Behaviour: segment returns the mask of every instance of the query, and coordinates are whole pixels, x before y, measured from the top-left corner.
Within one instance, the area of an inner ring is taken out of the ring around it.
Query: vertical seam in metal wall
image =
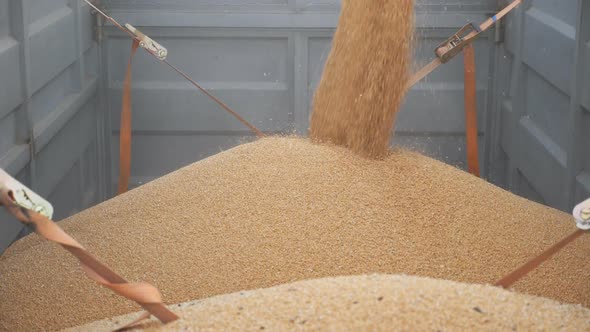
[[[498,60],[497,56],[499,47],[494,38],[489,38],[488,42],[490,46],[489,55],[489,62],[488,73],[493,73],[496,75],[488,75],[488,79],[486,97],[486,108],[484,118],[484,139],[483,162],[482,164],[483,168],[482,173],[484,178],[489,180],[490,174],[492,155],[492,151],[494,144],[493,130],[495,118],[497,99],[495,95],[497,87],[496,83],[497,81],[497,74],[496,69]],[[497,30],[497,25],[493,28]]]
[[[11,26],[14,36],[19,42],[19,50],[21,62],[19,70],[21,78],[21,85],[23,101],[21,105],[21,111],[24,115],[26,134],[26,141],[29,151],[29,168],[30,186],[33,190],[37,190],[35,153],[34,142],[34,127],[30,107],[31,91],[30,76],[30,60],[29,37],[29,23],[28,0],[11,0],[9,3],[12,15]],[[28,233],[28,229],[24,226],[14,239],[10,243],[15,241]],[[21,142],[16,143],[21,145]]]
[[[295,98],[296,98],[294,89],[296,72],[294,71],[296,62],[295,58],[296,40],[295,33],[292,31],[288,31],[288,53],[287,68],[286,68],[288,76],[287,78],[288,82],[288,91],[290,103],[289,104],[289,111],[290,113],[288,117],[290,125],[288,129],[291,133],[295,131],[297,127],[296,122]]]
[[[22,109],[25,115],[26,121],[29,150],[30,164],[29,162],[30,183],[31,189],[38,190],[37,174],[36,169],[36,155],[34,127],[31,108],[31,100],[32,96],[31,85],[31,71],[29,27],[29,0],[13,0],[19,11],[21,22],[21,27],[19,38],[20,41],[21,65],[20,71],[24,98],[23,100]]]
[[[82,91],[85,85],[84,72],[85,68],[84,63],[84,56],[82,36],[81,22],[81,6],[79,0],[70,0],[70,5],[74,14],[74,26],[76,30],[76,46],[78,58],[77,63],[78,69],[79,91]]]
[[[309,89],[307,81],[308,81],[306,69],[308,65],[308,44],[309,38],[301,32],[296,32],[295,39],[295,43],[300,45],[295,48],[295,55],[294,68],[295,72],[294,77],[294,106],[295,126],[297,134],[302,135],[306,133],[308,111],[307,108],[307,89]]]
[[[570,97],[569,124],[569,136],[567,156],[566,201],[567,209],[573,208],[575,204],[576,177],[583,168],[582,153],[582,134],[583,130],[581,122],[582,115],[581,102],[581,91],[583,84],[584,73],[582,69],[584,62],[585,46],[585,42],[590,36],[590,2],[586,0],[579,0],[578,12],[578,16],[576,24],[576,37],[575,58],[572,70],[572,75]]]
[[[77,74],[75,79],[78,84],[74,84],[74,91],[82,91],[85,85],[84,75],[82,35],[80,20],[80,2],[77,0],[69,0],[69,5],[72,10],[74,17],[75,41],[75,45],[77,53],[76,67]],[[77,210],[81,210],[83,208],[82,203],[85,192],[84,183],[84,169],[86,165],[84,161],[85,152],[85,148],[82,146],[78,155],[78,189],[79,193]],[[79,133],[82,134],[81,128],[78,128]]]
[[[522,114],[524,114],[526,106],[525,93],[525,84],[526,86],[524,71],[523,58],[524,28],[524,17],[531,0],[523,2],[516,10],[517,18],[517,29],[516,50],[515,50],[510,89],[509,95],[511,99],[512,109],[514,116],[511,123],[510,134],[512,139],[515,140],[515,134],[517,134],[518,124]],[[514,145],[511,145],[509,153],[509,163],[508,186],[512,192],[519,192],[518,169],[514,164],[514,156],[516,153]]]
[[[108,104],[108,57],[105,41],[103,20],[99,16],[95,16],[95,23],[97,39],[98,65],[98,71],[100,78],[97,107],[99,139],[98,145],[99,155],[99,184],[100,202],[109,198],[112,190],[111,178],[111,165],[110,116],[110,112]],[[100,5],[101,1],[97,1],[97,5]]]
[[[488,111],[486,127],[485,159],[484,164],[486,167],[484,171],[485,177],[490,181],[496,184],[499,181],[503,180],[505,185],[505,179],[498,179],[494,178],[495,171],[497,168],[497,163],[499,159],[499,148],[501,141],[499,136],[501,115],[502,110],[501,89],[499,84],[501,58],[505,51],[504,45],[495,43],[491,50],[489,76],[488,83],[489,95],[488,106]]]
[[[492,86],[493,94],[490,95],[492,99],[491,103],[490,118],[489,130],[487,135],[489,138],[489,158],[486,164],[489,164],[488,175],[491,181],[497,185],[500,184],[506,188],[508,185],[508,174],[506,174],[505,167],[506,160],[502,160],[500,155],[501,147],[502,114],[506,87],[501,87],[501,81],[504,82],[504,75],[501,80],[497,79],[501,76],[502,57],[506,55],[506,31],[507,27],[506,18],[499,23],[503,25],[503,37],[501,43],[495,44],[494,51],[494,57],[490,60],[494,62],[493,71],[490,71],[490,78],[492,82]],[[503,168],[502,174],[503,178],[492,178],[497,171],[498,167]],[[502,0],[498,0],[498,4],[497,9],[505,7],[508,1]],[[504,162],[500,166],[498,162]],[[490,169],[493,169],[493,175]]]
[[[102,112],[104,116],[103,123],[104,127],[103,131],[105,148],[104,146],[106,174],[106,198],[110,198],[113,193],[113,171],[112,140],[112,118],[110,84],[111,76],[110,72],[109,57],[110,37],[107,29],[105,29],[104,21],[101,20],[101,26],[102,32],[101,39],[101,59],[103,79],[103,99],[102,97],[103,107]]]

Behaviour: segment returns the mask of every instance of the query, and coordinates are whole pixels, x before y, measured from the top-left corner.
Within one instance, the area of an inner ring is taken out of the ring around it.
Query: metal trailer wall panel
[[[105,158],[99,153],[104,148],[98,140],[100,116],[97,111],[98,63],[98,48],[92,37],[93,19],[87,6],[75,0],[0,0],[0,166],[15,176],[22,182],[52,202],[55,207],[55,219],[59,220],[99,202],[104,195],[99,188],[106,179],[99,174],[105,170],[99,161]],[[0,214],[0,254],[13,241],[28,232],[20,224],[2,210]]]
[[[312,96],[322,72],[340,10],[340,1],[316,0],[233,0],[223,1],[153,0],[147,1],[103,0],[102,5],[121,23],[130,22],[169,49],[169,61],[178,66],[254,124],[269,133],[282,134],[296,133],[306,135]],[[137,186],[198,160],[253,139],[247,129],[164,65],[140,50],[133,63],[133,111],[132,186]],[[463,61],[459,56],[412,89],[397,121],[397,135],[393,143],[419,150],[454,165],[464,167],[465,153],[463,91]],[[416,69],[432,59],[434,48],[468,22],[481,22],[497,10],[496,0],[482,0],[461,2],[445,0],[421,0],[416,3],[417,17]],[[105,77],[108,93],[111,157],[111,190],[117,179],[121,93],[131,42],[124,34],[110,26],[105,28]],[[486,121],[488,82],[491,68],[489,60],[493,45],[490,32],[476,42],[479,121],[483,164]]]
[[[590,2],[583,0],[558,1],[546,0],[528,0],[510,17],[506,27],[506,43],[499,48],[496,60],[495,102],[490,131],[494,143],[491,153],[491,179],[522,196],[570,212],[575,204],[590,196],[590,107],[589,99],[590,77]]]

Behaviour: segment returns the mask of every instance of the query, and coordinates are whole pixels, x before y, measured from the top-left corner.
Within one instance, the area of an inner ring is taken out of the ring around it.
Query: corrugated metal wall
[[[77,0],[0,0],[0,166],[18,177],[24,183],[51,201],[56,209],[55,216],[57,220],[97,203],[102,195],[99,189],[104,180],[99,174],[101,158],[98,127],[100,116],[97,110],[98,64],[98,52],[92,37],[92,17],[87,7]],[[0,215],[0,253],[23,231],[22,226],[2,211]]]
[[[528,0],[510,18],[506,27],[506,42],[498,49],[495,88],[494,120],[490,122],[494,145],[492,153],[493,180],[498,183],[521,195],[551,206],[570,211],[574,204],[590,196],[590,1],[584,0],[556,1],[550,0]]]
[[[340,0],[303,0],[157,1],[102,0],[102,4],[117,19],[140,27],[153,38],[169,49],[169,59],[265,132],[306,134],[311,99],[330,48],[331,37],[338,20]],[[244,127],[169,69],[141,51],[134,62],[134,99],[132,185],[138,185],[205,157],[253,138]],[[463,64],[460,58],[430,76],[411,91],[398,121],[396,143],[423,151],[452,164],[464,166]],[[418,64],[423,64],[432,59],[434,47],[468,22],[481,22],[497,9],[495,0],[482,0],[461,2],[445,0],[417,0],[418,47],[416,58]],[[122,82],[131,42],[121,33],[111,27],[106,29],[105,76],[109,89],[109,112],[111,117],[112,183],[116,182],[118,161],[118,132]],[[476,41],[480,123],[483,147],[487,103],[486,94],[490,72],[489,55],[493,44],[486,38]]]

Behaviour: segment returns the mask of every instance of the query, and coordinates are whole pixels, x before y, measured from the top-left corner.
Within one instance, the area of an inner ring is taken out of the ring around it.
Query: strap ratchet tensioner
[[[152,54],[160,60],[165,60],[168,53],[167,49],[162,46],[143,33],[129,23],[125,24],[125,28],[131,32],[139,42],[139,46],[143,48],[147,51]]]
[[[477,38],[481,33],[481,29],[472,23],[469,23],[461,28],[458,32],[441,44],[435,49],[435,53],[442,63],[446,63],[460,53],[463,49]]]
[[[139,42],[139,46],[143,48],[150,53],[163,62],[166,59],[168,52],[166,48],[159,44],[136,28],[130,24],[125,24],[124,27],[112,17],[108,15],[89,0],[82,0],[86,3],[99,14],[110,22],[119,29],[127,33],[132,37]]]

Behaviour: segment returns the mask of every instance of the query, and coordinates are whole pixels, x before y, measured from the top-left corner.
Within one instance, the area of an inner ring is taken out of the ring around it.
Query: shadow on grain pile
[[[344,148],[314,144],[300,138],[266,138],[219,154],[184,168],[61,222],[63,228],[103,261],[131,281],[145,280],[162,290],[166,303],[179,303],[243,290],[263,288],[305,279],[376,273],[417,275],[473,283],[492,283],[573,231],[576,227],[569,215],[518,197],[457,169],[413,152],[397,150],[381,161],[361,158]],[[7,330],[43,330],[65,328],[139,310],[136,306],[89,281],[80,270],[74,259],[61,249],[32,235],[16,243],[0,260],[0,325]],[[572,303],[590,304],[590,240],[584,236],[516,285],[516,290]]]

